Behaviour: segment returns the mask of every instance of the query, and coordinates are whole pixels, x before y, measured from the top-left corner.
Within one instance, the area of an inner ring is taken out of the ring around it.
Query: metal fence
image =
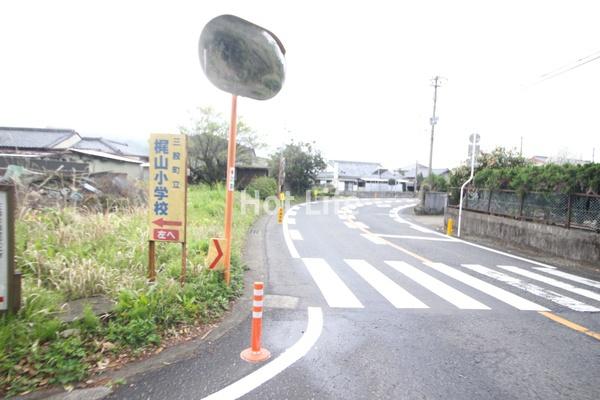
[[[573,228],[592,230],[600,233],[600,196],[594,195],[531,192],[520,194],[518,192],[505,190],[471,189],[464,192],[463,209],[497,215]],[[449,197],[449,206],[459,206],[460,189],[453,188]]]

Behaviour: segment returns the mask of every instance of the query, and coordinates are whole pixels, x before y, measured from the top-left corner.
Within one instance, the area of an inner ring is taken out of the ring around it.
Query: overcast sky
[[[600,52],[600,1],[380,1],[341,2],[225,1],[154,2],[113,1],[1,1],[0,5],[0,126],[53,127],[71,128],[86,136],[101,136],[143,143],[151,132],[176,132],[179,126],[187,123],[196,106],[211,106],[228,116],[230,97],[212,86],[202,73],[197,52],[197,41],[205,22],[222,13],[234,14],[270,29],[286,45],[287,77],[280,95],[266,102],[240,98],[239,112],[273,149],[292,139],[315,142],[327,158],[381,162],[392,167],[428,162],[433,90],[429,83],[436,74],[447,78],[438,95],[438,115],[434,151],[434,167],[453,167],[466,157],[468,134],[478,131],[484,151],[498,145],[518,148],[523,136],[524,155],[565,155],[591,160],[593,147],[600,160],[600,59],[537,84],[541,76],[558,68],[575,64],[578,59]]]

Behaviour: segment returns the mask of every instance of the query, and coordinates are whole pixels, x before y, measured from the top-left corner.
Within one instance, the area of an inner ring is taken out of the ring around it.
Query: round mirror
[[[284,58],[285,50],[279,39],[269,31],[261,27],[233,15],[223,15],[213,19],[207,23],[201,34],[199,44],[199,54],[202,67],[204,72],[210,81],[218,88],[232,94],[259,100],[266,100],[272,98],[280,91],[285,77]]]

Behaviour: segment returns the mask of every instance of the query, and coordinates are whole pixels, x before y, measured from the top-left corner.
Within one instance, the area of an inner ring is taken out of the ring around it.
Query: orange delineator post
[[[266,360],[270,357],[270,352],[266,349],[261,347],[262,321],[262,317],[264,293],[264,282],[255,282],[254,285],[251,334],[251,347],[244,350],[240,355],[243,360],[256,363]]]
[[[226,193],[226,202],[224,228],[225,243],[224,256],[224,277],[228,286],[230,283],[231,243],[233,216],[233,207],[235,183],[236,140],[237,130],[237,96],[232,94],[231,113],[228,147]]]

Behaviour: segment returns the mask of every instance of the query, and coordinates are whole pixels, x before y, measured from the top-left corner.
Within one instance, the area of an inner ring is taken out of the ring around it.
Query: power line
[[[584,65],[594,61],[600,59],[600,50],[587,56],[580,58],[573,63],[567,64],[561,67],[544,74],[539,77],[542,78],[533,84],[538,84],[545,81],[556,77],[580,67]]]

